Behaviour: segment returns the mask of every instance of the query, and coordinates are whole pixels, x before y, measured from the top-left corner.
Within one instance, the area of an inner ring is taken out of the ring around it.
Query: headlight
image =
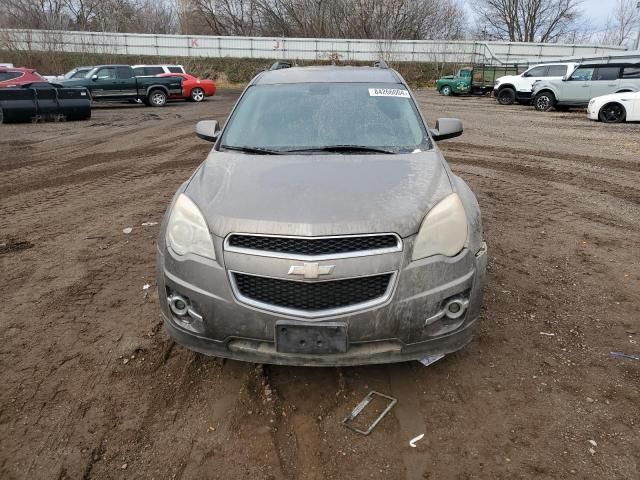
[[[189,197],[184,194],[180,194],[172,209],[167,227],[167,241],[169,245],[176,254],[180,256],[190,253],[215,260],[215,254],[212,240],[205,219],[198,208]]]
[[[442,200],[428,212],[422,224],[414,245],[412,261],[439,254],[453,256],[460,252],[464,246],[467,236],[467,219],[461,199],[457,194],[451,194]]]
[[[594,99],[590,100],[589,105],[593,105],[596,101],[597,100]]]

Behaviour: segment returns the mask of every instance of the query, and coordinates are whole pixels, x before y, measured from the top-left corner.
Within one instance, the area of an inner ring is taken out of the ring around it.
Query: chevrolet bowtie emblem
[[[333,265],[323,265],[321,266],[317,263],[305,263],[302,265],[295,265],[291,266],[288,272],[289,275],[302,275],[308,279],[313,279],[317,278],[321,275],[327,275],[331,274],[335,266]]]

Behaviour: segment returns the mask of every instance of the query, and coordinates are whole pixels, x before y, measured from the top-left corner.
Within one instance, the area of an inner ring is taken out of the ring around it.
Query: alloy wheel
[[[204,92],[201,88],[196,88],[192,90],[191,95],[191,99],[196,102],[200,102],[204,100],[205,96]]]
[[[618,123],[622,121],[625,117],[625,113],[624,109],[621,105],[617,104],[609,104],[602,108],[600,116],[602,121],[606,123]]]

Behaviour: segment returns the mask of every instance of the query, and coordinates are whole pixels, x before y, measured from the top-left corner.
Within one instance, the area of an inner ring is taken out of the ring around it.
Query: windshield
[[[250,87],[243,96],[229,121],[221,140],[221,148],[252,148],[279,152],[313,150],[342,147],[345,152],[352,145],[361,153],[368,150],[383,150],[392,153],[403,153],[431,149],[431,143],[413,100],[404,86],[397,84],[343,83],[302,83],[293,84],[261,85]]]

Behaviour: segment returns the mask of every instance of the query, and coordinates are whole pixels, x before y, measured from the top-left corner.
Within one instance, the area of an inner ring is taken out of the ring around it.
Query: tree
[[[512,41],[527,42],[556,42],[573,33],[578,27],[578,21],[580,17],[580,7],[583,0],[480,0],[475,3],[475,8],[478,15],[478,21],[477,30],[486,32],[492,38]]]
[[[634,34],[640,26],[640,9],[637,8],[637,0],[616,0],[616,4],[612,13],[607,20],[605,27],[605,31],[601,41],[602,44],[620,46],[631,40]]]

